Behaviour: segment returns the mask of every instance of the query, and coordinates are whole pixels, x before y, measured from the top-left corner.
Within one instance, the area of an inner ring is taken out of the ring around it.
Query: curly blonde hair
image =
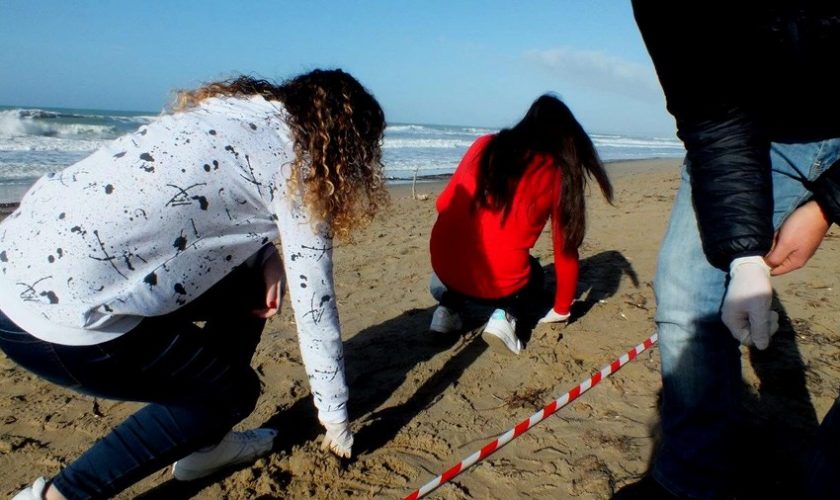
[[[207,98],[220,95],[231,96],[261,95],[267,100],[281,101],[288,113],[287,122],[292,132],[295,156],[289,188],[291,194],[297,193],[300,181],[304,184],[304,203],[315,221],[327,221],[334,237],[342,241],[352,241],[352,231],[370,222],[375,214],[389,203],[389,195],[384,182],[381,147],[385,126],[384,113],[375,98],[352,76],[340,70],[315,70],[290,79],[278,85],[248,76],[207,84],[197,89],[178,93],[173,108],[179,110],[190,108]]]

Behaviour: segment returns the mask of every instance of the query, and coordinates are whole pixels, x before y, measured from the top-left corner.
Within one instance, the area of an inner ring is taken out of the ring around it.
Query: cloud
[[[542,67],[557,75],[564,80],[596,89],[638,99],[647,102],[661,103],[663,99],[662,92],[653,66],[634,63],[602,52],[561,47],[552,49],[527,51],[524,55],[525,59]]]

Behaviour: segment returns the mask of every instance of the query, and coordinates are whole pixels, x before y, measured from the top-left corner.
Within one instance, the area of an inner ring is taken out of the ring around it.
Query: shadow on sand
[[[744,382],[740,383],[736,395],[741,410],[722,419],[720,415],[708,414],[702,417],[730,421],[731,427],[726,427],[728,453],[738,468],[734,486],[737,499],[794,498],[799,497],[801,483],[810,451],[814,443],[819,423],[806,383],[806,366],[796,341],[796,331],[784,307],[774,292],[772,309],[779,313],[779,328],[765,352],[750,348],[748,354],[749,362],[759,381],[757,390]],[[660,423],[656,422],[650,432],[655,438],[653,452],[648,461],[649,470],[661,445]],[[675,370],[679,371],[681,366],[690,366],[698,360],[680,360]],[[728,331],[721,324],[719,334],[730,340]],[[707,368],[720,372],[721,365]]]
[[[435,307],[408,310],[396,317],[363,330],[345,342],[346,375],[351,395],[350,416],[358,430],[355,435],[354,454],[358,456],[382,447],[423,410],[433,405],[444,393],[487,348],[485,342],[475,340],[491,311],[485,307],[470,304],[465,313],[465,333],[444,339],[431,339],[428,327]],[[632,267],[619,251],[607,251],[582,260],[581,264],[577,297],[587,296],[573,307],[572,321],[586,314],[594,304],[613,295],[617,290],[622,277],[626,275],[638,286],[638,279]],[[316,439],[323,432],[310,397],[305,397],[296,401],[260,425],[280,430],[273,449],[286,451]],[[448,357],[443,366],[426,380],[418,383],[418,389],[404,402],[383,408],[383,404],[401,387],[415,366],[440,354]],[[188,498],[230,473],[229,469],[216,475],[188,483],[170,480],[139,496],[144,499]],[[534,314],[520,323],[522,328],[516,328],[526,343],[538,318],[552,305],[555,279],[553,263],[545,267],[547,288],[544,303],[535,305]],[[289,479],[280,477],[281,484]],[[375,387],[374,391],[361,389]],[[359,419],[363,422],[359,430]]]

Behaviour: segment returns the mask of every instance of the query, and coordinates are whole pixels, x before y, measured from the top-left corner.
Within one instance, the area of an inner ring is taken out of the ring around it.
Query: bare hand
[[[268,256],[262,266],[265,288],[266,292],[264,308],[252,310],[252,313],[256,316],[265,319],[269,318],[277,313],[280,309],[283,296],[283,290],[285,282],[285,275],[282,262],[279,254],[275,251]]]
[[[803,267],[814,254],[821,243],[830,226],[830,222],[818,204],[814,201],[810,201],[797,209],[785,220],[775,237],[774,246],[764,259],[771,268],[771,275],[781,275]]]

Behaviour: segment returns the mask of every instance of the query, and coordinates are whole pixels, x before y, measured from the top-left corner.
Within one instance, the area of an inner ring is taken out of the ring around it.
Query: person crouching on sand
[[[439,336],[462,329],[461,311],[466,301],[473,300],[495,308],[481,335],[492,345],[502,345],[518,355],[523,345],[516,333],[516,321],[527,309],[539,303],[543,288],[543,271],[537,260],[529,255],[550,216],[557,287],[553,305],[540,322],[566,321],[569,317],[578,277],[578,250],[585,233],[585,190],[587,178],[594,177],[607,201],[612,201],[612,187],[591,141],[566,105],[553,95],[543,95],[533,103],[523,119],[512,128],[478,138],[468,150],[436,203],[438,216],[432,230],[430,246],[433,275],[429,289],[440,304],[433,314],[430,330]]]
[[[353,442],[346,405],[348,397],[332,268],[333,238],[344,240],[389,200],[382,176],[381,145],[385,123],[379,103],[350,75],[339,70],[315,70],[277,85],[245,76],[181,93],[175,111],[104,147],[69,168],[39,180],[0,227],[0,346],[13,361],[50,381],[97,397],[149,402],[49,481],[41,477],[15,498],[107,498],[171,462],[175,479],[194,480],[233,464],[249,462],[270,451],[276,431],[268,428],[235,433],[231,428],[251,413],[260,394],[260,380],[250,364],[266,320],[278,311],[283,297],[285,271],[303,359],[320,420],[326,430],[322,447],[349,458]],[[282,260],[272,242],[279,239],[282,245]]]

